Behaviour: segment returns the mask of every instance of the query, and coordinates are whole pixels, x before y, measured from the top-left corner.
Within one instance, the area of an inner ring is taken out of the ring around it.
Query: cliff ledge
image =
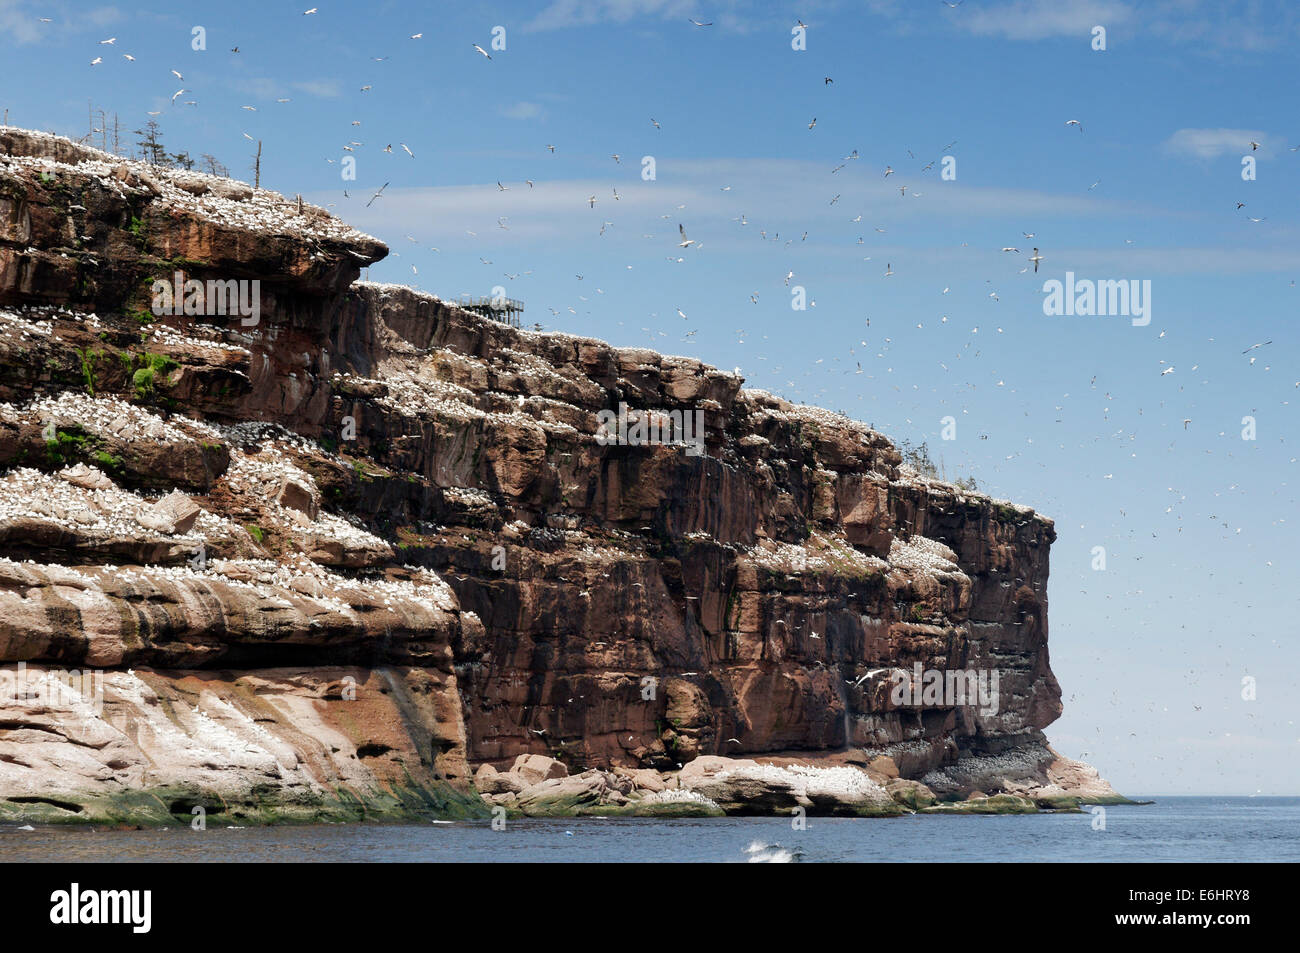
[[[486,816],[494,805],[525,814],[897,813],[912,810],[1024,811],[1120,800],[1092,769],[1053,753],[1042,732],[1061,713],[1060,690],[1049,666],[1046,592],[1053,522],[1030,509],[925,477],[906,466],[888,438],[852,420],[743,387],[742,379],[693,360],[566,335],[518,330],[407,288],[356,281],[388,249],[322,210],[239,182],[123,160],[54,136],[0,126],[0,816],[1,820],[188,823],[196,808],[232,821]],[[157,314],[160,280],[182,292],[167,313]],[[234,283],[220,315],[209,282]],[[957,672],[978,696],[950,697]]]

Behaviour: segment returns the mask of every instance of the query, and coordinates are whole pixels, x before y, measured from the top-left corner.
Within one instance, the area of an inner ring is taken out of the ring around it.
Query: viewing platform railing
[[[448,301],[459,307],[502,322],[517,328],[521,326],[521,315],[524,310],[524,302],[505,297],[462,295]]]

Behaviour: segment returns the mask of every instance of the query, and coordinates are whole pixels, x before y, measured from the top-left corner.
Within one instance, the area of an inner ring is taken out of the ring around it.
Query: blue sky
[[[86,4],[0,0],[0,104],[13,124],[85,136],[88,101],[136,129],[156,110],[168,149],[211,154],[248,179],[254,138],[263,140],[263,185],[315,201],[389,243],[393,254],[369,275],[443,294],[506,292],[527,302],[526,321],[740,368],[750,386],[853,414],[898,439],[926,440],[950,475],[973,475],[988,492],[1036,507],[1057,521],[1050,590],[1052,663],[1065,691],[1066,713],[1048,732],[1060,751],[1089,760],[1126,793],[1300,794],[1300,735],[1290,703],[1299,683],[1296,512],[1298,193],[1300,131],[1293,106],[1300,12],[1283,2],[922,2],[806,2],[787,11],[741,0],[588,0],[470,5],[400,3],[278,2]],[[1125,317],[1045,317],[1043,282],[1071,270],[1080,278],[1151,280],[1152,322],[1137,328]],[[796,17],[807,24],[805,51],[790,48]],[[953,155],[957,178],[941,181],[937,160]],[[1241,700],[1242,677],[1257,678],[1257,700]],[[946,415],[957,419],[957,439],[939,439]],[[1093,26],[1106,27],[1106,51],[1092,50]],[[1094,546],[1106,547],[1107,570],[1091,569]],[[1242,181],[1242,156],[1255,158],[1257,179]],[[191,49],[193,27],[206,28],[207,50]],[[641,179],[642,156],[654,156],[656,179]],[[340,178],[343,158],[356,159],[356,181]],[[1240,437],[1246,415],[1256,418],[1257,440]],[[791,309],[794,285],[816,306]],[[491,48],[494,26],[505,28],[505,50]],[[679,249],[678,223],[698,245]]]

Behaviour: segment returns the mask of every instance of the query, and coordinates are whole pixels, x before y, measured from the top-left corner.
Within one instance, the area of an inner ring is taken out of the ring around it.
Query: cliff
[[[937,798],[981,810],[1028,809],[1115,797],[1090,768],[1055,756],[1042,733],[1062,709],[1048,659],[1046,582],[1053,523],[1032,510],[925,477],[906,466],[887,437],[834,413],[787,403],[701,362],[564,334],[521,331],[406,288],[355,280],[388,249],[318,208],[229,180],[131,162],[46,135],[0,126],[0,659],[17,691],[0,691],[0,818],[165,823],[187,820],[196,807],[232,820],[484,815],[494,803],[522,813],[770,811],[796,807],[867,815],[927,807]],[[918,672],[979,673],[994,685],[994,701],[897,694]],[[699,428],[700,444],[625,440],[610,415],[625,404],[636,423]],[[186,313],[186,282],[243,282],[245,309],[215,308],[212,288]],[[159,315],[157,283],[180,273],[178,304]]]

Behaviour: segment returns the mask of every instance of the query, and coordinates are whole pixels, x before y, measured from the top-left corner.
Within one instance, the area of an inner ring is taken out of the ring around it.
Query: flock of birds
[[[923,158],[908,149],[906,160],[899,156],[865,173],[876,176],[878,182],[895,182],[899,201],[910,202],[924,198],[923,175],[937,176],[936,170],[957,144],[954,139]],[[892,374],[894,369],[890,363],[890,350],[903,344],[892,335],[871,332],[871,318],[863,317],[861,329],[847,348],[848,358],[831,357],[831,365],[843,362],[841,373],[876,377],[861,362],[872,357],[883,364],[883,377]],[[659,249],[663,259],[671,265],[682,264],[705,253],[705,245],[695,233],[689,208],[679,206],[664,210],[660,217],[669,229],[675,228],[675,237],[667,240],[651,235],[643,236]],[[593,213],[593,227],[601,237],[617,225],[618,217],[615,213],[624,197],[615,186],[608,194],[587,192],[573,197],[574,203]],[[1034,230],[1023,230],[1020,237],[998,247],[1000,253],[1018,257],[1023,263],[1017,274],[1039,273],[1041,265],[1048,260]],[[818,226],[810,221],[810,228],[784,237],[778,232],[753,222],[742,212],[730,221],[739,234],[748,232],[771,247],[785,251],[808,240],[810,230]],[[541,175],[517,183],[504,179],[495,180],[495,187],[502,200],[496,220],[496,229],[510,231],[511,194],[522,190],[533,190],[541,179]],[[975,323],[956,355],[936,362],[944,374],[953,370],[951,362],[976,360],[981,356],[980,333],[989,334],[981,323]],[[846,178],[846,170],[870,165],[855,148],[845,156],[836,152],[833,162],[828,162],[828,183],[837,183]],[[135,64],[137,59],[133,53],[118,50],[118,37],[112,36],[99,41],[100,49],[90,62],[91,68],[103,67],[110,50],[117,51],[125,62]],[[803,393],[798,371],[790,378],[790,369],[776,362],[769,370],[772,379],[783,379],[791,395]],[[171,74],[180,86],[170,97],[171,103],[193,107],[198,105],[197,99],[181,99],[192,90],[185,86],[185,78],[181,70],[171,69]],[[797,279],[796,269],[788,264],[772,274],[772,286],[788,290]],[[691,341],[703,325],[689,326],[693,321],[684,307],[675,308],[676,316],[687,325],[677,324],[684,336],[680,340]],[[1252,366],[1274,342],[1271,338],[1250,345],[1240,352]],[[578,315],[578,308],[591,301],[589,295],[575,291],[577,301],[565,306],[566,310],[550,307],[551,316]],[[650,315],[651,323],[641,329],[653,339],[668,337],[667,324],[660,321],[658,313]],[[737,289],[737,301],[756,307],[767,290],[762,288]],[[476,42],[467,42],[466,57],[480,57],[484,64],[495,63],[491,50]],[[826,192],[826,207],[838,215],[844,210],[840,204],[844,191],[829,185]],[[1076,118],[1062,119],[1062,129],[1081,137],[1080,142],[1088,141],[1083,120]],[[802,377],[812,379],[813,385],[826,382],[822,358],[803,372]],[[803,134],[817,136],[824,127],[818,125],[818,118],[810,108]],[[366,198],[364,207],[368,208],[383,200],[389,183],[385,183]],[[1105,394],[1103,419],[1109,422],[1112,403],[1119,398],[1103,385],[1101,391]],[[1185,508],[1186,498],[1171,487],[1172,500],[1164,513],[1171,514],[1175,508]],[[1095,436],[1094,442],[1110,438],[1122,442],[1136,438],[1136,431]],[[1065,393],[1054,406],[1057,424],[1062,423],[1070,393]],[[341,147],[342,153],[351,154],[364,147],[362,141],[351,137]],[[713,28],[712,20],[689,18],[690,29],[704,31]],[[890,260],[876,273],[880,280],[893,279],[897,273]],[[1156,370],[1162,379],[1175,374],[1174,364],[1161,360]],[[996,308],[1001,298],[997,287],[988,287],[986,297],[990,309]],[[995,310],[989,310],[987,320],[995,334],[1005,334],[1005,327],[998,324]],[[502,272],[507,282],[534,274],[530,269]],[[1252,138],[1241,142],[1242,149],[1253,152],[1260,149],[1262,143]],[[994,387],[1006,387],[1006,379],[995,371],[988,377]],[[737,343],[743,345],[752,334],[743,327],[736,327]],[[664,124],[654,117],[646,116],[647,124],[658,133],[664,131]],[[416,160],[416,154],[405,141],[395,144],[411,160]],[[843,216],[849,224],[863,225],[863,215],[850,213]],[[575,279],[580,289],[593,287],[584,274],[576,274]],[[1253,225],[1267,221],[1267,215],[1246,215],[1246,221]],[[609,152],[609,160],[616,166],[622,166],[624,156],[618,152]],[[835,77],[824,75],[818,85],[829,90],[835,83]],[[544,155],[555,155],[559,144],[551,142],[544,144]],[[885,233],[889,225],[867,223],[877,235]],[[946,7],[955,11],[961,6],[961,1],[941,0]],[[1180,416],[1183,431],[1195,422],[1192,416]],[[408,42],[418,42],[425,36],[422,32],[407,34]],[[302,16],[313,17],[319,13],[319,7],[302,10]],[[486,267],[494,267],[493,259],[480,255],[479,260]],[[1098,392],[1097,377],[1093,376],[1086,389]],[[951,314],[937,316],[937,324],[949,324]],[[386,143],[381,150],[386,154],[393,154],[395,143]],[[1090,194],[1100,186],[1102,180],[1098,179],[1086,188]],[[946,285],[939,292],[937,281],[935,291],[941,296],[948,295],[951,289]],[[250,103],[240,108],[256,113],[258,106]],[[704,228],[706,238],[717,223],[710,222]],[[415,245],[421,244],[415,236],[407,235],[405,240]],[[373,86],[369,84],[359,87],[362,93],[371,93]],[[856,239],[857,246],[866,246],[865,234]],[[1236,202],[1236,211],[1241,213],[1248,203]],[[1169,330],[1161,329],[1156,340],[1163,340]],[[925,330],[925,321],[915,322],[916,330]],[[291,100],[287,97],[274,100],[278,104],[288,104]],[[761,338],[772,346],[777,345],[765,333]],[[238,55],[241,49],[236,45],[230,49],[230,55]],[[351,127],[361,126],[362,119],[351,119]],[[730,192],[731,185],[719,184],[721,192]],[[803,21],[795,21],[793,26],[810,29]],[[965,386],[975,389],[973,373]],[[390,57],[370,57],[374,62],[382,62]],[[479,238],[475,231],[467,231],[467,238]],[[594,287],[594,294],[605,295],[603,288]],[[342,198],[350,201],[353,197],[345,189]],[[1011,453],[1005,457],[1008,462],[1021,454]],[[825,394],[827,389],[823,388],[807,395]],[[768,361],[767,355],[757,355],[757,361]],[[418,276],[418,266],[411,265],[412,274]],[[988,432],[978,434],[980,440],[988,439]],[[432,253],[440,252],[438,247],[428,246]],[[890,384],[895,391],[901,391],[899,384]],[[1191,365],[1191,371],[1196,372],[1201,365]],[[161,115],[161,111],[152,111],[150,117]],[[869,335],[874,335],[874,343],[868,344]],[[862,261],[871,261],[873,256],[866,255]],[[814,299],[809,302],[809,307],[817,307]],[[1181,518],[1176,532],[1182,533]],[[1134,239],[1125,239],[1126,244],[1133,245]],[[1226,491],[1239,490],[1235,484]],[[49,23],[51,18],[41,18],[42,22]],[[1243,339],[1236,347],[1249,343]],[[253,139],[246,131],[243,137]],[[1111,389],[1123,387],[1121,382]],[[1171,394],[1170,401],[1179,400]],[[906,424],[914,425],[910,417]],[[992,286],[992,278],[985,283]],[[1300,388],[1300,379],[1294,386]],[[1234,329],[1227,334],[1239,333]]]
[[[699,251],[704,247],[702,243],[687,236],[685,225],[678,221],[677,228],[680,238],[675,244],[679,251],[665,256],[668,261],[678,263],[685,262],[684,254]],[[1034,274],[1039,272],[1041,263],[1047,260],[1038,246],[1032,246],[1029,254],[1024,253],[1018,245],[1003,245],[1000,252],[1026,256],[1026,265],[1019,270],[1019,274],[1024,274],[1032,268]],[[949,154],[955,145],[954,140],[941,148],[937,157],[915,167],[916,174],[924,174],[932,171],[943,156]],[[610,196],[604,200],[596,194],[588,194],[584,200],[588,208],[594,210],[601,201],[618,202],[622,199],[616,187],[612,187]],[[862,157],[855,148],[847,155],[842,157],[829,172],[834,176]],[[905,182],[897,186],[900,198],[912,197],[919,198],[925,194]],[[390,183],[386,181],[364,202],[364,208],[370,208],[383,196]],[[767,229],[760,227],[755,229],[761,240],[781,243],[779,230],[769,235]],[[351,138],[339,148],[345,153],[354,153],[364,145],[362,141]],[[479,43],[469,43],[470,49],[485,60],[492,60],[492,54]],[[1064,121],[1064,127],[1076,129],[1082,136],[1085,127],[1080,119],[1072,118]],[[511,281],[534,274],[530,269],[517,272],[504,272],[502,276]],[[698,29],[706,29],[714,26],[713,21],[688,18],[689,24]],[[617,223],[611,219],[601,219],[598,227],[601,237]],[[183,86],[171,94],[170,101],[173,105],[185,94],[193,91]],[[659,328],[643,327],[642,331],[654,337],[666,337],[668,333]],[[884,180],[899,173],[892,164],[886,164],[880,174]],[[883,338],[883,348],[875,354],[877,358],[884,358],[886,352],[895,342],[890,338]],[[506,231],[510,230],[508,214],[497,217],[497,228]],[[748,291],[745,296],[751,304],[759,304],[762,291]],[[879,274],[881,278],[893,278],[896,274],[891,261]],[[112,36],[99,41],[100,47],[115,47],[119,37]],[[742,229],[752,224],[744,213],[733,219]],[[406,142],[398,142],[399,148],[413,160],[417,157]],[[783,276],[783,285],[788,288],[796,272],[790,268]],[[786,384],[792,393],[800,393],[801,389],[796,380],[786,380]],[[987,298],[994,302],[1002,300],[997,288],[987,291]],[[184,83],[184,73],[172,67],[169,72],[177,81]],[[857,358],[856,347],[868,348],[867,341],[861,341],[859,345],[851,346],[849,352],[851,357]],[[699,331],[698,327],[685,332],[682,342],[691,340]],[[319,12],[318,6],[302,10],[302,16],[316,16]],[[496,180],[496,188],[503,193],[511,191],[513,187]],[[828,206],[833,207],[839,203],[842,194],[837,192],[829,199]],[[855,370],[846,370],[842,373],[864,373],[860,360],[855,360]],[[1161,376],[1174,374],[1174,366],[1162,366],[1159,372]],[[1253,151],[1260,147],[1260,143],[1253,139],[1242,143]],[[92,67],[101,65],[104,61],[102,53],[89,61]],[[809,131],[816,130],[818,118],[813,116],[806,126]],[[127,62],[136,63],[136,56],[124,51],[121,55]],[[745,328],[737,328],[738,342],[743,344],[746,333]],[[252,104],[244,104],[240,109],[256,113],[259,107]],[[425,36],[423,32],[409,33],[409,40],[421,40]],[[662,124],[651,116],[648,121],[655,129],[662,130]],[[493,260],[480,255],[479,260],[484,266],[493,266]],[[291,97],[278,97],[275,104],[286,104],[292,102]],[[793,25],[807,31],[808,25],[798,18]],[[622,156],[613,152],[609,157],[617,164],[621,164]],[[1250,216],[1248,220],[1252,223],[1263,223],[1267,218]],[[885,233],[887,229],[885,225],[873,225],[875,233]],[[796,242],[794,238],[786,237],[783,247],[787,249]],[[537,186],[534,179],[526,179],[524,183],[529,190]],[[825,86],[833,85],[835,79],[826,75],[822,81]],[[393,153],[393,143],[387,143],[382,150],[386,154]],[[679,306],[675,312],[684,320],[691,320]],[[578,315],[578,307],[568,304],[567,313]],[[855,224],[861,224],[863,216],[860,214],[848,220]],[[550,306],[552,316],[558,317],[566,313]],[[943,1],[945,6],[954,10],[962,4]],[[183,105],[198,106],[198,100],[181,100]],[[804,376],[820,375],[820,369],[815,368],[806,372]],[[554,143],[547,143],[545,149],[554,155],[556,147]],[[587,295],[577,294],[578,302],[585,303],[590,300]],[[360,92],[371,92],[373,84],[360,86]],[[421,244],[414,236],[406,235],[406,240],[413,244]],[[804,230],[798,240],[802,243],[807,240],[809,232]],[[161,110],[148,111],[150,118],[163,114]],[[1027,241],[1035,237],[1034,232],[1022,232]],[[418,265],[411,265],[412,275],[419,277]],[[371,61],[384,62],[389,56],[372,57]],[[362,120],[356,119],[350,121],[353,128],[362,125]],[[938,319],[942,325],[949,321],[949,315],[943,315]],[[241,136],[250,141],[255,141],[253,136],[244,131]],[[916,161],[917,157],[911,150],[907,150],[909,160]],[[479,234],[471,230],[466,232],[469,238],[477,238]],[[348,189],[342,191],[344,199],[352,199]],[[1092,192],[1100,183],[1100,179],[1087,188]],[[773,368],[773,373],[780,375],[782,369],[779,365]],[[52,23],[52,18],[40,17],[42,23]],[[241,49],[234,45],[230,52],[237,55]],[[1270,341],[1254,345],[1250,349],[1266,346]],[[439,247],[429,246],[430,251],[437,253],[441,251]],[[865,238],[859,237],[856,244],[865,245]],[[720,186],[722,192],[730,191],[731,186]],[[604,295],[604,289],[596,288],[594,293]],[[979,333],[978,325],[970,331],[972,335]],[[809,307],[816,307],[816,299],[809,301]],[[1246,203],[1238,202],[1236,206],[1239,211]],[[671,219],[673,214],[663,214],[662,218]],[[942,370],[949,370],[948,365],[940,363]],[[864,256],[863,261],[871,261],[873,256]],[[650,317],[655,320],[660,316],[653,312]],[[326,162],[335,163],[335,159],[327,157]],[[685,206],[677,206],[677,212],[683,211]],[[575,280],[582,281],[583,275],[577,275]],[[870,327],[870,320],[866,318],[865,326]],[[917,329],[923,329],[924,325],[918,322]],[[946,295],[950,289],[945,287],[942,293]],[[819,394],[825,394],[827,388],[822,388]],[[654,239],[653,235],[644,235],[648,239]],[[965,349],[969,350],[971,343],[967,342]],[[1132,239],[1126,239],[1126,243],[1132,244]],[[998,327],[998,333],[1003,333],[1003,329]],[[1000,380],[996,386],[1004,386]],[[890,367],[886,373],[893,373]]]

